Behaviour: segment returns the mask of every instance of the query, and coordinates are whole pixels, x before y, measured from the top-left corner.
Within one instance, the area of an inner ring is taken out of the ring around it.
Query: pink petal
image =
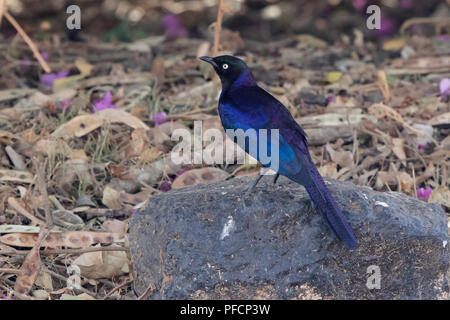
[[[431,194],[432,190],[432,188],[430,187],[425,188],[427,189],[421,188],[417,189],[416,195],[417,193],[417,198],[425,200],[428,200]]]
[[[48,52],[41,52],[41,54],[40,52],[41,56],[44,60],[48,60],[49,54]]]
[[[165,112],[161,112],[152,116],[152,120],[154,121],[156,127],[168,121],[165,119],[167,118],[167,114]]]
[[[442,99],[444,99],[448,96],[450,96],[450,79],[448,78],[443,78],[440,82],[440,94]]]
[[[165,34],[168,39],[184,38],[188,36],[188,34],[187,29],[183,26],[179,17],[179,16],[172,14],[167,14],[162,17],[161,23],[163,26],[165,30]]]
[[[361,11],[364,9],[367,4],[367,0],[353,0],[352,3],[353,6],[356,10]]]
[[[115,104],[114,106],[112,103],[112,96],[110,92],[108,91],[104,96],[102,99],[98,100],[93,102],[94,108],[93,113],[95,113],[102,110],[109,109],[113,109],[117,108]]]
[[[69,71],[67,70],[63,70],[57,73],[53,73],[45,74],[41,75],[40,80],[41,84],[45,86],[52,86],[54,81],[57,79],[64,78],[69,74]]]

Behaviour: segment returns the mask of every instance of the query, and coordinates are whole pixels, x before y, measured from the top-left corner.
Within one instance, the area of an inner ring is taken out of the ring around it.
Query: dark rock
[[[148,299],[292,299],[448,299],[448,241],[447,218],[439,204],[428,204],[399,193],[381,193],[346,182],[327,180],[331,191],[347,217],[361,245],[356,251],[349,251],[338,241],[323,219],[313,208],[304,188],[281,177],[276,186],[271,185],[271,178],[265,177],[250,196],[242,196],[251,179],[233,179],[227,182],[183,188],[150,198],[147,207],[135,214],[130,224],[130,245],[134,267],[136,293],[141,294],[149,288]],[[378,267],[380,272],[380,289],[373,288],[377,283],[373,269]]]
[[[327,105],[327,101],[326,97],[315,91],[311,89],[305,88],[303,88],[299,93],[296,98],[294,102],[298,104],[302,101],[307,104],[313,104],[321,106],[325,106]]]

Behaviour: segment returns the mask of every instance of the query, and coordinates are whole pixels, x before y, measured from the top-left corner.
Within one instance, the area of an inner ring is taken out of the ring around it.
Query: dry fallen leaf
[[[397,185],[397,181],[396,177],[392,172],[380,171],[377,174],[376,182],[375,186],[377,190],[381,190],[385,185]]]
[[[179,121],[169,121],[158,125],[158,129],[163,132],[163,133],[169,137],[171,137],[171,136],[174,131],[175,130],[179,129],[183,129],[189,131],[189,128],[183,124]]]
[[[120,194],[121,192],[114,189],[109,186],[106,186],[103,191],[103,194],[102,203],[110,209],[119,209],[122,207],[122,203],[120,199]]]
[[[134,116],[140,119],[140,120],[144,120],[144,121],[149,119],[149,109],[147,105],[138,105],[140,106],[135,106],[131,108],[130,113]]]
[[[71,211],[69,210],[59,209],[51,212],[53,219],[53,221],[56,225],[64,227],[81,227],[84,225],[84,221],[77,215],[75,214]]]
[[[128,227],[128,224],[125,222],[120,220],[114,219],[112,220],[106,220],[102,225],[102,229],[107,232],[116,233],[123,235],[125,234]]]
[[[353,164],[353,156],[351,152],[342,150],[343,151],[336,151],[332,148],[330,144],[327,143],[325,147],[331,158],[331,160],[343,168],[348,168],[352,166]]]
[[[14,290],[22,294],[26,294],[30,291],[32,287],[35,282],[38,275],[41,267],[40,252],[40,247],[48,236],[50,235],[50,231],[45,228],[41,228],[39,235],[36,235],[36,240],[31,251],[27,255],[20,269],[21,273],[17,278],[14,286]],[[6,237],[13,235],[12,233]],[[30,235],[26,234],[28,236]]]
[[[79,266],[81,271],[81,275],[89,279],[111,278],[112,277],[124,274],[129,273],[129,264],[130,262],[125,251],[99,251],[95,252],[85,253],[73,261],[73,264]]]
[[[53,285],[52,278],[48,271],[48,269],[44,266],[42,266],[35,283],[38,286],[48,291],[53,291]]]
[[[133,156],[139,155],[144,152],[143,151],[149,147],[150,140],[149,139],[146,132],[143,128],[137,128],[132,132],[131,136],[131,140],[128,147],[125,151],[125,156],[127,159]]]
[[[67,232],[63,232],[57,233],[53,232],[48,235],[41,245],[43,247],[62,247],[62,246],[70,248],[85,248],[97,243],[108,244],[116,241],[120,241],[123,237],[115,233],[103,232],[79,231],[69,231]],[[0,242],[11,246],[28,247],[33,247],[36,243],[38,239],[38,234],[26,233],[10,233],[0,237]]]
[[[163,57],[159,56],[158,56],[154,58],[152,65],[152,73],[155,74],[158,79],[159,82],[162,83],[164,79],[166,71],[165,70],[165,61]]]
[[[136,117],[125,111],[118,109],[105,109],[94,114],[80,115],[63,124],[52,133],[52,136],[57,137],[61,137],[67,139],[74,137],[81,137],[98,128],[107,122],[112,123],[121,123],[135,129],[140,128],[147,130],[151,129],[146,124]]]
[[[407,173],[403,171],[398,173],[398,178],[400,182],[401,190],[409,194],[411,193],[412,186],[413,182],[412,177]]]
[[[450,208],[450,190],[448,187],[444,186],[440,186],[435,189],[432,192],[428,200],[429,203],[433,202],[438,203],[447,207]]]
[[[392,138],[393,147],[392,150],[397,157],[401,160],[404,165],[406,165],[405,159],[406,161],[405,147],[405,143],[404,139],[400,138]]]
[[[206,168],[196,169],[190,170],[182,174],[176,178],[172,184],[172,188],[175,189],[198,184],[216,182],[225,179],[228,175],[228,173],[220,169],[211,167],[204,167]]]
[[[59,300],[96,300],[95,298],[86,293],[83,293],[75,296],[67,294],[63,293],[65,294],[62,294]]]
[[[420,175],[416,176],[416,183],[417,185],[423,182],[424,182],[429,178],[435,175],[435,165],[434,167],[433,162],[430,161],[424,172]]]
[[[335,162],[330,162],[318,168],[319,171],[322,176],[336,179],[338,177],[337,166]]]
[[[33,290],[32,293],[33,297],[40,299],[48,300],[50,296],[50,295],[47,291],[42,289],[37,289],[39,290]]]
[[[85,78],[90,75],[93,68],[93,65],[89,64],[87,61],[82,58],[78,58],[75,62],[76,67],[77,67],[80,72],[80,74],[75,75],[57,79],[53,82],[53,91],[57,91],[72,85],[74,83]]]
[[[13,170],[8,170],[0,169],[0,182],[9,182],[7,181],[22,183],[32,183],[33,181],[34,176],[29,172],[25,171]]]
[[[146,149],[141,153],[139,158],[140,164],[146,164],[151,163],[157,159],[163,154],[159,149],[155,147],[151,147]]]

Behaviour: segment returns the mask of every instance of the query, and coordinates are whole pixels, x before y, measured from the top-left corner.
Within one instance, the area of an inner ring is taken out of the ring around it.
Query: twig
[[[39,51],[36,46],[33,42],[14,18],[6,11],[3,14],[8,21],[9,21],[27,44],[30,48],[43,69],[46,73],[50,73],[52,71],[46,62],[42,57]]]
[[[23,215],[35,223],[41,225],[42,227],[46,227],[47,225],[45,222],[39,219],[22,207],[16,199],[12,197],[9,197],[8,200],[8,205],[12,207],[14,209],[19,213]]]
[[[400,33],[404,33],[405,30],[409,27],[414,24],[435,24],[435,28],[436,30],[438,25],[450,25],[450,18],[446,17],[418,17],[416,18],[412,18],[407,20],[401,25],[400,29]]]
[[[357,130],[355,127],[353,130],[353,142],[352,153],[355,165],[358,165],[359,161],[359,155],[360,157],[359,150],[359,143],[357,134]]]
[[[216,22],[214,24],[214,39],[212,51],[212,56],[214,57],[218,55],[220,38],[220,34],[221,32],[223,15],[225,11],[224,6],[224,0],[219,0],[218,5],[218,10]],[[213,81],[214,88],[216,88],[217,82],[217,76],[214,72]]]
[[[149,293],[151,291],[155,289],[155,285],[152,283],[150,283],[150,284],[144,292],[144,293],[137,298],[137,300],[143,300]]]
[[[44,176],[45,170],[48,158],[44,162],[41,157],[32,159],[36,166],[37,187],[42,197],[43,201],[43,207],[45,214],[46,222],[49,229],[52,229],[53,225],[53,217],[50,210],[50,203],[48,195],[46,181],[45,183]]]
[[[197,108],[194,110],[182,113],[171,115],[167,116],[167,119],[170,120],[179,120],[177,119],[186,120],[192,120],[192,115],[194,115],[198,113],[204,113],[215,110],[217,107],[218,106],[214,105],[213,106],[205,108]]]
[[[128,285],[133,283],[133,280],[128,280],[130,281],[127,281],[120,285],[116,287],[115,287],[106,294],[102,299],[104,300],[108,298],[110,296],[116,291]]]
[[[50,274],[52,276],[67,283],[68,278],[65,277],[53,271],[48,269],[48,270],[44,271]],[[80,286],[79,288],[74,288],[74,290],[77,290],[84,293],[88,294],[94,297],[97,295],[97,294],[91,291]]]
[[[18,269],[8,268],[0,268],[0,273],[18,274],[22,274],[22,271]]]
[[[214,25],[214,39],[212,52],[213,56],[217,56],[219,50],[220,34],[222,25],[222,21],[224,12],[223,7],[223,1],[225,0],[219,0],[217,17],[216,21]]]
[[[5,7],[6,1],[7,0],[0,0],[0,24],[1,26],[2,18],[3,17],[5,10],[6,12],[6,5]]]
[[[387,80],[385,71],[381,70],[380,69],[377,73],[377,83],[380,90],[384,98],[384,101],[387,103],[391,100],[391,96],[388,83]]]
[[[421,68],[417,67],[402,68],[388,69],[386,71],[387,75],[410,75],[421,74],[438,73],[442,73],[449,72],[450,70],[450,65],[443,65],[445,66],[433,67],[425,67]]]
[[[439,146],[439,142],[438,142],[431,136],[427,133],[413,127],[407,123],[399,113],[389,106],[382,103],[377,103],[371,105],[368,110],[369,114],[370,114],[380,119],[386,116],[387,117],[401,123],[401,124],[409,129],[419,135],[425,136],[431,139],[436,146]]]
[[[384,183],[387,188],[389,192],[393,192],[392,191],[387,182]]]
[[[410,163],[412,169],[412,173],[414,193],[414,198],[417,199],[417,189],[416,182],[415,171],[414,164],[412,163]]]

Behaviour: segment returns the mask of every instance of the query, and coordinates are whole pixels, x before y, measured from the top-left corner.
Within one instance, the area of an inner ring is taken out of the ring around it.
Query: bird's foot
[[[276,173],[273,181],[273,185],[275,185],[280,175],[279,173]]]
[[[256,186],[262,178],[265,175],[263,174],[259,174],[249,186],[246,190],[245,193],[245,195],[250,195],[254,190]],[[273,181],[273,185],[275,185],[279,177],[279,174],[277,173],[274,178]]]
[[[254,190],[254,189],[263,176],[264,175],[259,174],[253,181],[246,190],[245,193],[246,196],[251,194]]]

